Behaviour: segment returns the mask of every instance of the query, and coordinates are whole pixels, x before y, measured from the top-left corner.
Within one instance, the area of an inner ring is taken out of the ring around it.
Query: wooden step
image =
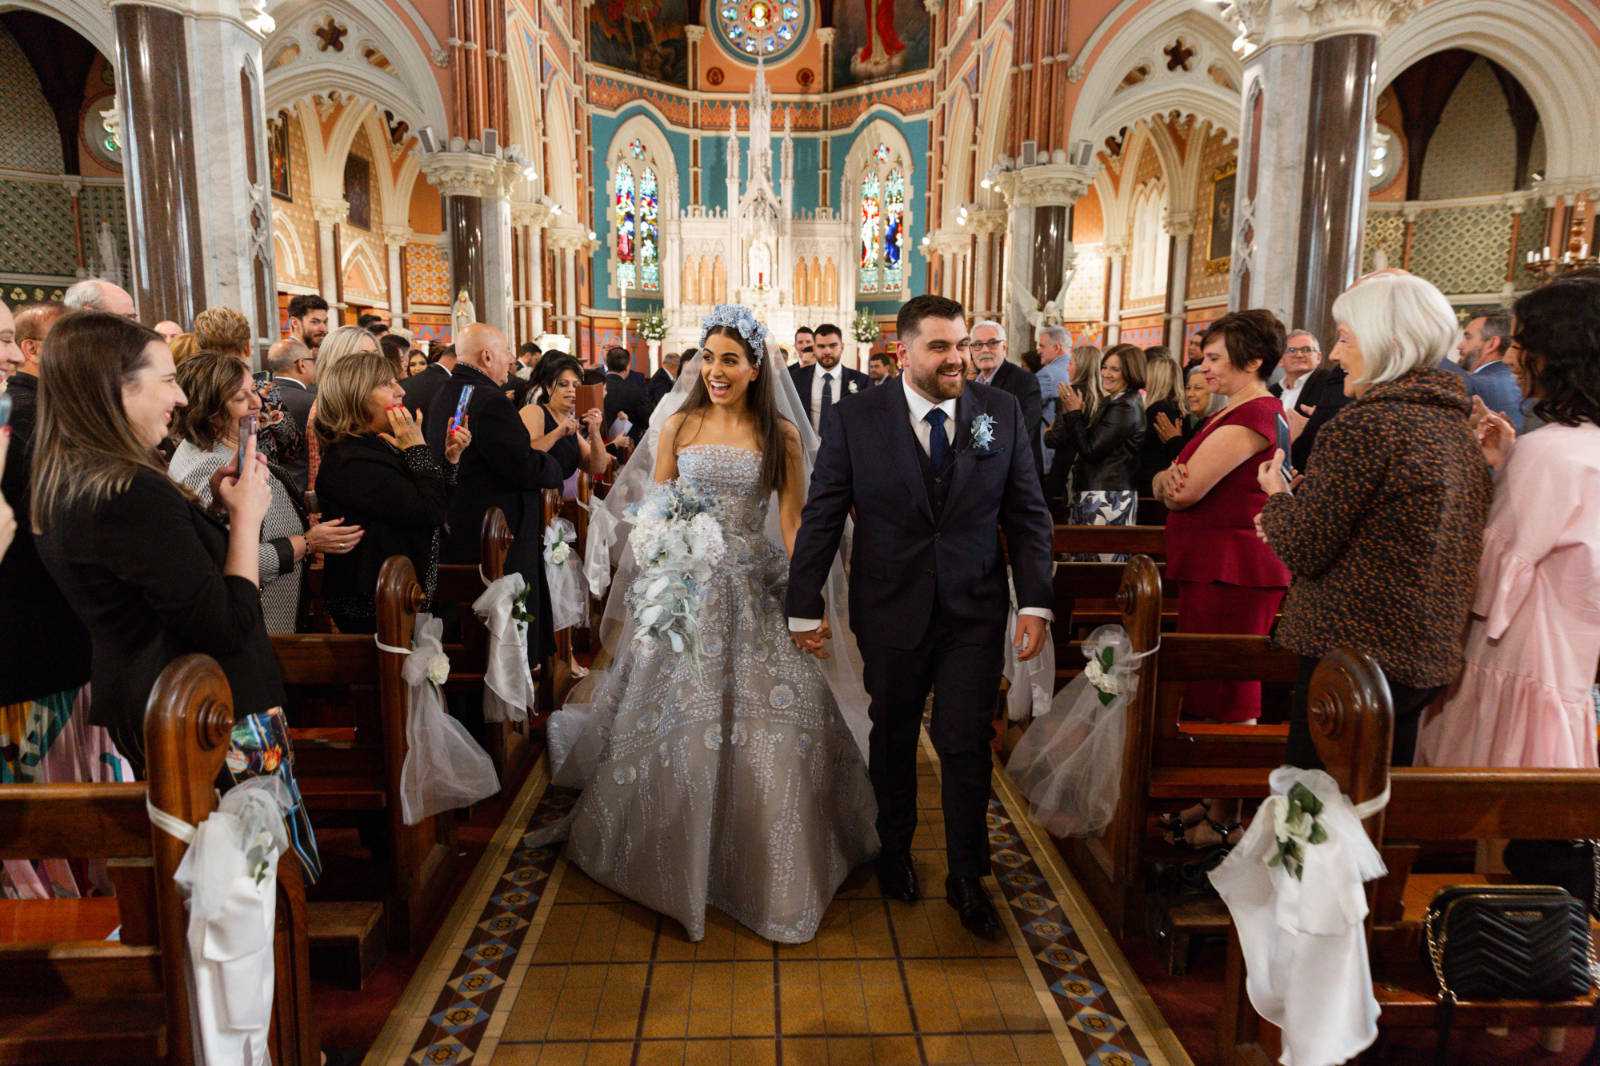
[[[348,989],[361,990],[386,953],[386,934],[384,909],[382,903],[365,901],[316,901],[308,904],[307,930],[311,946],[310,964],[313,978]]]
[[[114,998],[0,999],[0,1064],[84,1064],[97,1063],[142,1064],[161,1063],[166,1057],[165,1008],[160,994],[124,995]]]
[[[308,809],[314,817],[324,811],[370,811],[385,809],[387,802],[384,790],[370,779],[311,776],[301,776],[299,784]]]
[[[1264,798],[1268,793],[1269,768],[1261,767],[1162,767],[1152,770],[1148,794],[1155,799],[1194,799],[1202,797],[1215,799]]]

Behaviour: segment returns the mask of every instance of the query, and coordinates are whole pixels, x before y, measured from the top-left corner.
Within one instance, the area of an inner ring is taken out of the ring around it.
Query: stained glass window
[[[874,160],[881,163],[887,162],[890,157],[890,151],[886,144],[880,143],[874,151]]]
[[[721,0],[713,8],[717,16],[713,21],[716,32],[724,45],[736,56],[751,61],[761,57],[770,62],[786,57],[796,49],[808,26],[810,19],[810,5],[802,0]]]
[[[878,268],[880,257],[880,241],[882,206],[880,194],[880,184],[876,172],[869,172],[864,176],[861,189],[860,212],[860,256],[858,282],[859,288],[864,291],[876,291],[878,287]]]
[[[884,227],[882,289],[895,290],[901,288],[903,276],[904,250],[905,181],[901,171],[894,171],[884,184]]]
[[[617,260],[616,279],[619,286],[624,289],[636,287],[636,202],[633,172],[629,165],[623,163],[618,165],[615,177],[615,192],[616,250]]]
[[[639,183],[638,218],[638,261],[640,288],[658,290],[661,286],[659,252],[659,209],[657,179],[654,169],[647,166],[644,170]]]
[[[636,167],[620,160],[616,163],[613,189],[616,236],[616,258],[615,283],[619,290],[642,290],[659,291],[661,287],[660,213],[658,176],[641,143],[636,140],[627,147],[631,154],[643,161]]]
[[[645,154],[645,149],[641,140],[635,138],[629,143],[628,147],[631,155],[636,159],[643,159]]]

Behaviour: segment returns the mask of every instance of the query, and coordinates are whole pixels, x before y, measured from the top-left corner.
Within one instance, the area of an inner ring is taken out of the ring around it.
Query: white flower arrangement
[[[1271,795],[1263,806],[1270,806],[1274,834],[1277,844],[1274,850],[1265,860],[1267,867],[1280,866],[1298,881],[1303,877],[1305,849],[1328,839],[1327,832],[1317,819],[1323,808],[1321,800],[1303,784],[1296,782],[1287,795]]]
[[[986,451],[994,445],[995,420],[991,414],[981,413],[974,418],[971,429],[973,443],[976,448]]]
[[[428,680],[433,684],[442,686],[448,680],[451,670],[451,665],[447,656],[442,653],[436,653],[429,659],[426,674]]]
[[[572,545],[576,539],[576,531],[566,519],[557,519],[546,527],[544,535],[544,559],[548,564],[558,567],[564,565],[571,556],[573,551]]]
[[[852,379],[847,386],[847,392],[853,394],[858,393],[860,390],[858,382]]]
[[[868,308],[861,308],[857,313],[852,324],[852,333],[856,340],[863,343],[870,344],[881,337],[881,328],[875,315]]]
[[[661,341],[666,336],[667,328],[663,312],[659,309],[652,309],[640,319],[637,328],[638,335],[648,341]]]
[[[674,652],[699,654],[698,613],[705,590],[726,549],[721,526],[713,514],[710,502],[679,479],[657,486],[635,509],[629,543],[641,571],[632,591],[632,613],[638,641],[666,643]]]

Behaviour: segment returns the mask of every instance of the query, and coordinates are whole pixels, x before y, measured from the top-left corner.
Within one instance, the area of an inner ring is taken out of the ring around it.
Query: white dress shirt
[[[820,363],[815,365],[810,393],[808,408],[813,429],[820,434],[822,413],[822,394],[825,377],[832,380],[831,402],[837,403],[841,397],[843,381],[842,367],[837,365],[830,370],[826,369]]]
[[[1286,377],[1281,389],[1280,400],[1285,411],[1294,410],[1299,397],[1310,375],[1309,372],[1300,376],[1293,386],[1289,385]]]
[[[955,442],[957,399],[951,399],[936,403],[924,397],[902,378],[901,382],[906,397],[912,431],[924,453],[930,454],[931,425],[926,419],[928,412],[937,407],[946,415],[945,427],[949,444],[953,449]],[[820,619],[804,619],[789,617],[788,621],[790,632],[807,632],[820,628]],[[1019,614],[1043,618],[1048,622],[1053,620],[1053,610],[1028,607],[1019,609]]]

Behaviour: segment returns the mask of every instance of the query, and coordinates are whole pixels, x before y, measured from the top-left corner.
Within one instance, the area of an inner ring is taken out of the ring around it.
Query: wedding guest
[[[809,327],[801,326],[796,329],[794,336],[794,348],[798,361],[798,366],[803,367],[811,366],[815,361],[814,347],[815,335]]]
[[[423,372],[429,364],[426,353],[419,349],[412,348],[407,356],[406,373],[407,378],[414,376]]]
[[[193,330],[199,350],[227,353],[248,361],[251,355],[252,329],[249,322],[242,313],[232,308],[218,306],[205,309],[195,317]]]
[[[177,433],[182,439],[169,466],[168,474],[192,493],[203,508],[214,507],[212,483],[216,473],[234,462],[238,453],[240,419],[261,413],[262,402],[245,365],[233,356],[207,351],[178,368],[177,383],[188,400],[176,418]],[[360,541],[361,530],[333,520],[310,525],[303,497],[291,473],[269,462],[271,502],[263,518],[258,563],[263,614],[268,633],[283,634],[296,632],[304,573],[301,564],[310,552],[346,553]]]
[[[1037,375],[1042,366],[1041,356],[1036,348],[1030,348],[1022,353],[1020,357],[1021,365],[1028,371]]]
[[[1314,335],[1302,330],[1297,330],[1288,334],[1285,351],[1280,366],[1283,371],[1283,379],[1278,383],[1270,386],[1270,391],[1279,398],[1286,411],[1294,410],[1305,385],[1322,360],[1319,342]]]
[[[158,673],[175,657],[194,651],[216,658],[230,685],[236,718],[280,707],[285,697],[263,620],[258,568],[260,528],[272,498],[266,466],[248,443],[242,471],[225,470],[214,488],[231,520],[225,527],[168,477],[153,451],[166,435],[174,411],[185,402],[168,349],[158,334],[120,316],[88,311],[62,318],[46,339],[41,366],[32,519],[44,562],[92,636],[92,723],[105,726],[140,777],[144,771],[143,712]]]
[[[367,633],[376,631],[376,588],[382,565],[392,554],[409,557],[429,602],[436,586],[442,528],[449,517],[450,479],[471,438],[470,426],[458,426],[445,445],[443,466],[424,440],[421,424],[405,409],[390,359],[375,351],[360,351],[343,356],[322,369],[314,427],[323,455],[315,487],[324,520],[364,532],[350,550],[326,556],[322,591],[329,614],[342,632]]]
[[[981,320],[972,327],[971,358],[976,371],[975,380],[982,384],[993,386],[1013,395],[1021,405],[1026,432],[1035,443],[1034,452],[1035,470],[1042,465],[1041,431],[1042,427],[1042,399],[1037,378],[1009,360],[1007,338],[1003,326],[995,320]]]
[[[1186,371],[1200,365],[1203,361],[1202,340],[1205,330],[1201,329],[1189,335],[1185,343],[1183,364]]]
[[[290,299],[287,308],[287,322],[289,335],[298,339],[314,352],[320,347],[329,330],[329,305],[322,296],[314,294],[299,294]]]
[[[664,351],[661,356],[661,365],[648,381],[647,399],[652,416],[656,406],[675,386],[682,363],[683,355],[675,351]]]
[[[897,377],[896,368],[893,355],[886,351],[875,351],[869,356],[868,365],[868,375],[874,385],[880,385]],[[1038,386],[1035,382],[1035,392]]]
[[[119,285],[101,278],[85,278],[74,283],[63,294],[62,302],[68,311],[96,310],[132,319],[137,317],[134,301],[130,294]]]
[[[512,376],[525,381],[530,381],[534,378],[536,369],[542,357],[543,353],[538,343],[529,341],[519,345],[517,351],[517,365]]]
[[[170,346],[171,351],[175,365],[181,365],[200,351],[195,334],[191,332],[184,332],[175,337]]]
[[[370,311],[359,314],[357,322],[357,326],[370,332],[376,337],[380,338],[388,334],[389,324],[382,315]]]
[[[0,707],[26,702],[48,702],[67,709],[90,675],[90,636],[40,558],[31,523],[31,470],[36,448],[39,381],[45,341],[66,310],[61,303],[48,302],[23,306],[16,312],[14,326],[12,313],[0,301],[0,364],[17,363],[5,384],[12,404],[8,433],[0,430],[0,447],[8,447],[8,455],[0,472],[0,496],[8,503],[15,525],[11,546],[0,559],[0,675]]]
[[[1307,376],[1294,406],[1285,409],[1285,418],[1289,426],[1292,445],[1290,452],[1292,468],[1302,471],[1306,469],[1320,431],[1351,401],[1345,389],[1346,372],[1337,362],[1337,349]]]
[[[576,409],[577,390],[583,370],[575,357],[561,353],[553,353],[555,358],[544,366],[543,402],[524,406],[519,413],[534,448],[549,454],[560,464],[565,494],[572,498],[576,496],[575,474],[580,467],[592,475],[602,475],[611,463],[611,456],[606,450],[601,428],[603,412],[595,407],[579,414]]]
[[[386,331],[377,335],[381,352],[393,362],[397,380],[407,377],[407,361],[410,350],[409,340],[399,334]]]
[[[1467,323],[1456,349],[1459,363],[1447,359],[1441,363],[1441,368],[1462,378],[1469,395],[1481,397],[1488,408],[1505,418],[1518,434],[1524,431],[1524,394],[1518,383],[1518,377],[1507,363],[1512,328],[1511,315],[1498,311],[1490,314],[1476,316]]]
[[[1186,632],[1266,635],[1291,578],[1286,567],[1254,534],[1254,521],[1267,499],[1256,478],[1257,469],[1278,447],[1281,407],[1265,385],[1284,348],[1284,327],[1271,312],[1257,309],[1231,313],[1209,325],[1202,336],[1203,373],[1210,390],[1226,399],[1222,411],[1209,419],[1182,450],[1176,462],[1154,478],[1154,494],[1168,506],[1166,578],[1179,592],[1178,630]],[[1214,682],[1188,684],[1183,707],[1186,717],[1225,722],[1249,722],[1260,716],[1259,682]]]
[[[1337,354],[1352,403],[1324,429],[1302,480],[1292,494],[1284,475],[1282,447],[1256,467],[1258,487],[1269,496],[1257,523],[1263,540],[1294,575],[1274,640],[1302,656],[1302,667],[1291,708],[1288,761],[1295,766],[1320,768],[1307,721],[1309,681],[1319,659],[1337,646],[1374,657],[1387,678],[1395,714],[1392,762],[1404,766],[1413,761],[1420,713],[1462,669],[1462,645],[1491,492],[1490,478],[1468,424],[1469,404],[1462,386],[1437,368],[1457,336],[1454,310],[1435,286],[1420,278],[1395,272],[1361,279],[1333,303]]]
[[[1513,332],[1504,358],[1542,425],[1538,432],[1518,436],[1508,418],[1475,399],[1476,434],[1486,458],[1497,471],[1467,634],[1464,672],[1443,706],[1422,724],[1418,762],[1435,766],[1597,767],[1596,738],[1591,688],[1600,651],[1600,279],[1560,279],[1522,296],[1513,307]]]
[[[1154,475],[1175,462],[1182,445],[1174,442],[1179,439],[1185,400],[1181,386],[1182,372],[1180,365],[1165,347],[1157,346],[1144,350],[1145,364],[1144,406],[1146,420],[1145,433],[1140,445],[1135,488],[1140,496],[1151,496]],[[1157,422],[1164,418],[1173,429],[1172,437],[1164,436]]]
[[[433,347],[429,354],[430,365],[421,373],[406,379],[403,386],[406,408],[415,416],[426,411],[439,391],[450,381],[458,362],[456,350],[452,344]]]
[[[1059,413],[1059,385],[1070,381],[1075,354],[1069,354],[1070,334],[1063,326],[1053,325],[1040,331],[1036,344],[1041,367],[1036,373],[1041,392],[1041,432],[1053,424]],[[1057,485],[1057,496],[1064,485],[1065,469],[1057,476],[1053,462],[1053,451],[1046,445],[1042,445],[1041,477],[1046,482],[1046,496],[1048,501],[1052,482]]]
[[[177,323],[170,320],[162,320],[154,324],[153,328],[169,346],[175,337],[184,332],[183,327]]]
[[[842,366],[843,338],[839,327],[829,322],[817,326],[814,333],[814,361],[788,369],[797,391],[815,430],[820,434],[822,428],[824,411],[846,395],[863,391],[871,386],[871,380],[858,370]]]
[[[1134,525],[1137,511],[1137,464],[1145,430],[1145,415],[1139,391],[1144,386],[1144,359],[1142,351],[1134,345],[1120,344],[1109,349],[1097,360],[1098,368],[1086,360],[1085,373],[1095,373],[1100,387],[1092,415],[1087,400],[1077,388],[1067,387],[1059,394],[1062,412],[1047,434],[1047,442],[1056,450],[1057,463],[1071,458],[1073,495],[1069,509],[1069,522],[1082,525]]]
[[[359,353],[378,353],[377,340],[371,333],[356,326],[341,326],[324,337],[316,350],[316,373],[319,378],[328,372],[337,361],[349,355]],[[314,488],[320,468],[321,437],[314,429],[305,436],[306,452],[307,485]],[[314,424],[317,406],[314,398],[308,413],[308,424]]]
[[[603,432],[609,436],[618,435],[619,430],[613,429],[619,415],[626,415],[628,429],[621,431],[637,444],[648,427],[651,407],[647,386],[635,380],[636,375],[631,372],[632,356],[626,349],[614,346],[607,349],[605,356],[606,373]]]
[[[287,336],[273,343],[267,353],[267,369],[272,372],[274,384],[278,386],[281,403],[284,411],[303,435],[309,426],[310,409],[314,401],[318,354],[297,337]]]

